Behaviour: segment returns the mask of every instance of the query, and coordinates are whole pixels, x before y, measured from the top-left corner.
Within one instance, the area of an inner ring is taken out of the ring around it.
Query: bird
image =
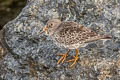
[[[93,30],[78,23],[73,21],[62,21],[59,19],[51,19],[49,20],[48,20],[46,24],[43,28],[40,34],[44,32],[45,32],[45,34],[51,37],[53,41],[58,47],[62,48],[66,48],[69,50],[66,53],[58,55],[62,57],[58,60],[57,64],[64,63],[64,62],[68,56],[71,50],[75,49],[76,51],[76,55],[74,56],[72,57],[74,58],[65,62],[74,62],[69,66],[72,67],[76,64],[79,59],[79,48],[81,47],[85,47],[88,43],[99,40],[104,39],[109,39],[113,38],[109,35],[107,35],[103,34],[105,35],[98,34],[94,31]]]

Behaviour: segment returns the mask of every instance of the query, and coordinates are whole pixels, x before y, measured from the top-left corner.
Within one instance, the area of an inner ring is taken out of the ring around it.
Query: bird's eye
[[[49,24],[48,26],[50,29],[53,25],[54,24]]]
[[[53,25],[51,22],[51,27]]]

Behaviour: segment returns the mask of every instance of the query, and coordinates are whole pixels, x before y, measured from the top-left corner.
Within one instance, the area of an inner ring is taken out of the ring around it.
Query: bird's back
[[[54,33],[52,38],[53,38],[54,41],[55,39],[56,44],[60,46],[62,46],[66,48],[71,48],[72,49],[84,46],[86,44],[89,42],[97,40],[100,38],[100,35],[96,34],[95,32],[88,28],[83,26],[84,25],[77,24],[79,23],[68,21],[70,22],[62,22],[56,29]]]

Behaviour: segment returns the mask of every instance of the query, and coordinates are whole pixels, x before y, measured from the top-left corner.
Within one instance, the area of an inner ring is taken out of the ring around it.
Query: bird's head
[[[62,22],[58,19],[50,19],[52,20],[48,20],[47,24],[44,26],[46,27],[44,27],[42,32],[44,32],[48,35],[52,35],[55,31],[55,30],[61,23]]]

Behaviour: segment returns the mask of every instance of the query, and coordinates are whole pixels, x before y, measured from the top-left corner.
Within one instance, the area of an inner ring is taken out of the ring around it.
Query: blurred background
[[[26,4],[27,0],[0,0],[0,31],[4,25],[9,21],[13,19],[20,13],[22,9],[25,5]]]

